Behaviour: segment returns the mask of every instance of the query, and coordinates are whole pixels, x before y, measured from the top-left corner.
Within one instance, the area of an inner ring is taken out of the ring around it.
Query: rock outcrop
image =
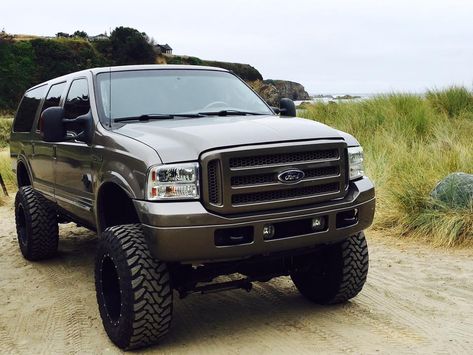
[[[289,98],[293,100],[309,100],[310,97],[301,84],[296,82],[281,80],[264,80],[262,81],[255,81],[249,83],[255,91],[263,97],[269,105],[274,106],[279,106],[279,102],[281,98]]]
[[[275,86],[280,94],[281,99],[283,97],[289,98],[293,100],[306,100],[311,99],[309,95],[305,90],[304,86],[299,83],[290,81],[282,80],[264,80],[263,82],[266,84],[271,84]]]

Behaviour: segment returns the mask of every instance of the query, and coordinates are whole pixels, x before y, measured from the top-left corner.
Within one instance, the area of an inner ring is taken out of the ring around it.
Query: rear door
[[[50,86],[37,120],[32,135],[31,149],[32,153],[29,159],[33,173],[33,177],[35,184],[35,188],[54,199],[54,186],[55,182],[53,162],[53,158],[54,148],[52,143],[44,142],[40,134],[39,127],[39,118],[42,112],[47,108],[60,105],[66,86],[66,82],[61,82]]]
[[[93,194],[91,146],[87,145],[86,143],[74,140],[57,143],[54,147],[55,151],[54,165],[55,177],[55,194],[56,200],[59,206],[70,212],[77,218],[87,224],[93,224],[94,218],[92,208]],[[65,115],[65,119],[73,119],[90,111],[89,90],[89,83],[87,78],[81,77],[73,80],[68,90],[64,103]],[[71,127],[72,133],[78,133],[79,127]]]
[[[49,196],[53,196],[53,185],[54,181],[51,160],[49,165],[44,165],[45,174],[38,174],[42,177],[38,177],[36,169],[31,169],[30,161],[34,159],[35,153],[32,142],[32,135],[34,131],[33,125],[39,113],[39,109],[46,93],[47,84],[33,89],[26,92],[20,104],[15,117],[13,125],[10,145],[12,159],[23,159],[28,166],[31,174],[32,183],[35,189],[39,190]]]

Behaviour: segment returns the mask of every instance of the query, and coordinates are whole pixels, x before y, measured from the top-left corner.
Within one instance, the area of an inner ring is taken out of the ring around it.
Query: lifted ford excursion
[[[168,331],[171,323],[174,289],[181,298],[193,292],[205,293],[239,288],[250,291],[253,282],[265,282],[276,276],[289,275],[302,295],[317,304],[332,304],[346,301],[361,292],[368,273],[368,251],[363,230],[372,223],[375,207],[374,187],[363,171],[363,151],[356,139],[348,134],[314,121],[294,117],[297,112],[291,99],[282,99],[279,109],[270,107],[238,77],[222,68],[146,65],[91,69],[57,78],[29,89],[19,105],[11,135],[11,153],[19,187],[15,202],[15,214],[20,250],[27,260],[38,260],[53,257],[58,247],[58,223],[74,222],[97,232],[99,239],[95,267],[95,278],[98,306],[105,330],[112,341],[122,349],[132,349],[154,344]],[[232,274],[231,278],[217,278]]]

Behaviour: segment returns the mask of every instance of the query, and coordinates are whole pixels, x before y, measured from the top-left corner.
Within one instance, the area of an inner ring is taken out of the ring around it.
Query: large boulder
[[[449,175],[438,183],[431,194],[433,198],[442,202],[452,208],[460,209],[463,208],[470,208],[473,204],[473,175],[459,172]]]

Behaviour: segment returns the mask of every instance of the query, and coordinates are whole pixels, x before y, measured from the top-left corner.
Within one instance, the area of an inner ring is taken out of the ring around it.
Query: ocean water
[[[382,92],[378,93],[351,93],[319,94],[310,94],[311,98],[310,100],[300,100],[294,101],[296,106],[301,104],[303,102],[330,103],[328,102],[353,102],[366,100],[372,98],[376,96],[385,95],[396,94],[396,92]],[[418,97],[425,97],[425,92],[410,92],[405,94],[420,96]]]
[[[339,102],[347,102],[360,101],[368,99],[380,94],[372,93],[345,93],[341,94],[335,93],[337,94],[331,94],[311,95],[311,100],[300,100],[294,101],[296,105],[300,105],[303,102],[316,102],[320,103]],[[347,98],[348,95],[352,98]]]

